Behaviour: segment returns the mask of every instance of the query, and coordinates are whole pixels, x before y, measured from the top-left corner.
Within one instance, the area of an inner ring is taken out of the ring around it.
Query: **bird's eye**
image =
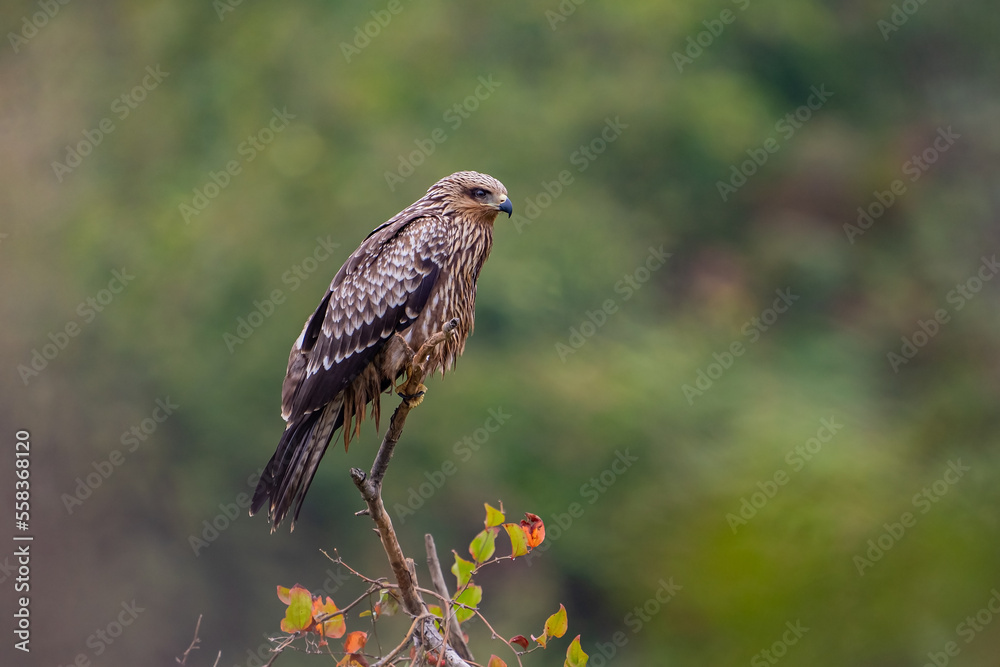
[[[485,197],[487,193],[484,189],[480,188],[477,188],[473,190],[473,196],[478,199]]]

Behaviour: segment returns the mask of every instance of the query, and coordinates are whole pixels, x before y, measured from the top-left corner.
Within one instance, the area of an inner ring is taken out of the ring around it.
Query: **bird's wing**
[[[400,216],[377,228],[345,262],[315,312],[307,321],[302,333],[291,350],[288,368],[282,391],[282,416],[286,421],[321,408],[336,397],[372,360],[388,338],[410,326],[420,315],[442,270],[450,245],[450,227],[437,215],[417,215]]]

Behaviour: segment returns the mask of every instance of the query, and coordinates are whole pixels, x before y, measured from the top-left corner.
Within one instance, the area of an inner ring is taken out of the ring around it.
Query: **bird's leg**
[[[441,343],[451,337],[452,333],[459,323],[458,318],[454,318],[445,324],[442,330],[432,335],[424,342],[416,353],[412,353],[406,367],[407,380],[397,393],[410,407],[415,407],[420,404],[427,389],[422,380],[426,373],[426,363],[432,351]],[[407,349],[413,350],[407,344]]]

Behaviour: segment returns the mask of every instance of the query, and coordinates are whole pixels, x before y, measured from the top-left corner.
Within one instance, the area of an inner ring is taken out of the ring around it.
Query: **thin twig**
[[[281,642],[276,648],[272,649],[272,656],[263,667],[271,667],[271,666],[279,655],[293,642],[297,635],[290,635]]]
[[[182,658],[175,658],[176,662],[183,666],[186,662],[188,656],[191,651],[197,649],[200,642],[198,635],[202,618],[202,615],[199,615],[194,633],[194,637],[191,643],[182,655]]]
[[[411,641],[414,634],[419,624],[433,616],[429,614],[423,614],[414,619],[410,627],[405,636],[399,645],[372,665],[372,667],[382,667],[389,664]]]

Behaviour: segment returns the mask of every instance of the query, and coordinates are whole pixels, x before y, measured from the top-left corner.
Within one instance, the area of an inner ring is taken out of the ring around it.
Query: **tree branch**
[[[351,476],[367,506],[367,513],[374,522],[399,588],[402,606],[408,614],[416,619],[419,641],[424,651],[433,651],[442,656],[444,664],[450,667],[471,667],[463,658],[447,644],[435,626],[432,618],[428,617],[425,604],[418,594],[415,578],[402,551],[394,529],[381,497],[382,483],[395,448],[400,438],[409,411],[421,403],[425,389],[422,382],[427,372],[427,362],[435,347],[450,337],[459,322],[456,318],[444,325],[443,330],[432,335],[412,357],[407,370],[407,380],[398,393],[402,400],[393,413],[388,429],[368,475],[358,468],[351,469]]]

